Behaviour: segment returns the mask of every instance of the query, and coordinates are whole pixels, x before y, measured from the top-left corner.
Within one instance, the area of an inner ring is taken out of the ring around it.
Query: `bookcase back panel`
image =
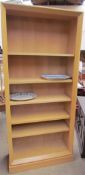
[[[66,134],[66,133],[58,133],[53,134],[50,134],[38,136],[33,137],[29,137],[23,138],[13,139],[14,155],[15,160],[22,158],[21,159],[28,157],[28,162],[32,161],[31,160],[30,158],[32,158],[32,160],[36,161],[38,158],[42,160],[43,158],[47,158],[53,154],[54,153],[56,157],[56,152],[58,157],[58,152],[60,156],[60,153],[62,157],[63,150],[65,154],[66,148],[66,143],[64,138]],[[47,157],[42,157],[45,156],[46,156],[47,154]],[[50,144],[50,148],[49,146]]]
[[[72,76],[73,60],[73,58],[68,58],[52,57],[48,57],[42,56],[44,57],[36,56],[9,56],[9,77],[12,78],[40,78],[41,74],[45,73],[50,74],[67,74],[71,76]]]
[[[68,84],[69,85],[63,84],[50,84],[50,87],[49,84],[36,84],[32,85],[26,84],[28,85],[11,85],[10,88],[10,93],[23,92],[32,92],[36,94],[37,96],[41,96],[45,95],[43,96],[47,95],[45,96],[57,95],[62,94],[66,94],[71,96],[71,93],[72,85]]]
[[[35,105],[37,104],[33,105],[23,105],[23,109],[22,106],[12,106],[11,109],[11,115],[14,116],[12,115],[16,116],[15,115],[20,116],[23,115],[21,116],[36,114],[40,114],[38,113],[42,114],[46,114],[52,112],[50,113],[54,112],[52,113],[66,109],[65,103],[61,103],[61,106],[58,102],[57,104],[55,103],[51,104],[39,104]]]
[[[23,17],[17,17],[17,18],[13,16],[7,16],[7,21],[8,39],[8,53],[16,53],[16,54],[20,52],[25,53],[48,53],[74,53],[74,49],[72,45],[71,47],[69,40],[70,36],[72,37],[74,41],[72,44],[74,45],[75,43],[75,35],[73,35],[73,32],[76,27],[76,25],[73,25],[71,28],[72,20],[65,20],[45,19],[33,18],[27,17],[29,18]]]

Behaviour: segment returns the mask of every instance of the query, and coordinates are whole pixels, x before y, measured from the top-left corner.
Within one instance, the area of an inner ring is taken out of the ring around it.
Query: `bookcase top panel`
[[[45,18],[54,18],[58,17],[60,20],[60,18],[63,19],[61,18],[66,19],[72,19],[76,17],[81,14],[83,13],[81,12],[76,10],[68,9],[61,8],[55,7],[43,6],[45,7],[41,6],[29,6],[18,4],[20,5],[12,4],[3,3],[4,7],[5,6],[7,13],[7,15],[13,15],[26,16],[41,17],[43,16]]]

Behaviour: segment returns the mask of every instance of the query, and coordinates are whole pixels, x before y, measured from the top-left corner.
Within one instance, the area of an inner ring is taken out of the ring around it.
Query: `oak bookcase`
[[[7,124],[8,132],[9,154],[9,172],[17,172],[22,171],[27,169],[50,165],[58,163],[65,162],[72,159],[73,155],[73,145],[74,125],[75,117],[76,99],[77,89],[78,71],[80,52],[81,29],[82,27],[82,12],[72,10],[53,8],[54,7],[27,6],[7,4],[1,4],[2,12],[2,24],[3,46],[4,69],[5,81],[6,112]],[[29,101],[10,101],[10,93],[17,92],[22,92],[34,91],[38,95],[37,98]],[[41,73],[60,74],[65,74],[70,75],[73,79],[63,80],[47,80],[40,78]]]

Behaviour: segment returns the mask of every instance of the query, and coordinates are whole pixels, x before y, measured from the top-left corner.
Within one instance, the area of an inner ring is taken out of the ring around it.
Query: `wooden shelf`
[[[23,52],[8,52],[9,57],[10,55],[13,56],[11,55],[19,56],[17,55],[22,56],[22,55],[25,56],[45,56],[54,57],[52,56],[57,57],[74,57],[74,54],[69,54],[61,53],[63,54],[59,53],[55,54],[57,53],[38,53],[34,52],[36,53]]]
[[[36,161],[46,159],[57,157],[63,156],[69,154],[68,148],[66,147],[65,142],[63,138],[63,135],[58,133],[58,136],[57,134],[45,135],[33,137],[16,139],[13,139],[14,153],[14,159],[13,164],[21,164],[22,162],[26,163],[27,162]]]
[[[13,138],[17,138],[31,136],[46,134],[50,133],[65,132],[69,131],[69,129],[66,123],[64,122],[66,121],[58,121],[56,122],[46,122],[31,124],[24,124],[19,126],[17,125],[18,126],[13,126],[12,131],[12,136]]]
[[[52,112],[48,113],[50,112],[46,113],[45,112],[43,113],[31,114],[30,116],[29,114],[27,115],[24,110],[24,115],[22,115],[22,113],[18,115],[16,114],[17,115],[12,115],[12,123],[13,125],[27,123],[41,122],[44,121],[51,121],[56,120],[69,119],[70,117],[68,113],[66,111],[62,110],[63,111]]]
[[[35,99],[27,101],[10,101],[10,105],[17,105],[30,104],[37,104],[48,103],[61,102],[70,102],[71,100],[72,99],[68,96],[64,94],[60,95],[54,96],[44,96],[38,97]]]
[[[32,84],[45,83],[71,83],[72,81],[72,79],[62,80],[48,80],[40,78],[29,78],[31,79],[24,78],[18,79],[20,78],[14,78],[13,80],[13,78],[9,80],[9,83],[12,84]]]
[[[45,73],[52,74],[64,74],[68,75],[73,78],[72,69],[73,71],[73,65],[74,59],[67,57],[65,59],[62,57],[55,57],[43,56],[43,58],[40,56],[30,56],[26,57],[22,55],[23,56],[9,56],[10,58],[8,59],[9,75],[9,82],[10,84],[14,83],[20,84],[20,83],[24,84],[29,83],[51,83],[62,82],[64,81],[62,80],[48,80],[41,78],[41,75]],[[73,80],[71,79],[69,80],[65,80],[64,82],[69,82]]]
[[[72,10],[74,9],[69,7],[67,8],[60,8],[51,6],[47,7],[49,6],[31,6],[31,9],[30,6],[28,6],[21,4],[10,4],[4,3],[5,9],[6,7],[7,15],[11,16],[9,15],[24,17],[22,16],[27,17],[34,17],[38,18],[37,17],[41,19],[43,18],[46,19],[54,19],[58,18],[59,21],[59,19],[62,20],[68,20],[75,19],[75,17],[79,17],[77,16],[81,14],[81,8],[80,10],[78,9]]]

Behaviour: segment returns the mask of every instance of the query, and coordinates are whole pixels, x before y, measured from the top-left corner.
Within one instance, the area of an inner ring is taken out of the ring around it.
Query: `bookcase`
[[[5,86],[6,108],[6,115],[8,132],[9,154],[9,170],[11,173],[44,166],[52,165],[58,163],[62,163],[73,159],[73,139],[74,131],[75,115],[76,101],[77,87],[78,71],[80,52],[81,31],[82,25],[82,12],[71,10],[65,9],[60,9],[51,7],[29,6],[6,4],[1,4],[2,14],[2,25],[3,47]],[[10,100],[10,94],[18,92],[30,92],[30,91],[34,92],[38,95],[35,99],[24,101],[14,101]],[[72,77],[71,79],[61,80],[48,80],[41,78],[41,74],[45,73],[52,74],[64,74],[68,75]]]

